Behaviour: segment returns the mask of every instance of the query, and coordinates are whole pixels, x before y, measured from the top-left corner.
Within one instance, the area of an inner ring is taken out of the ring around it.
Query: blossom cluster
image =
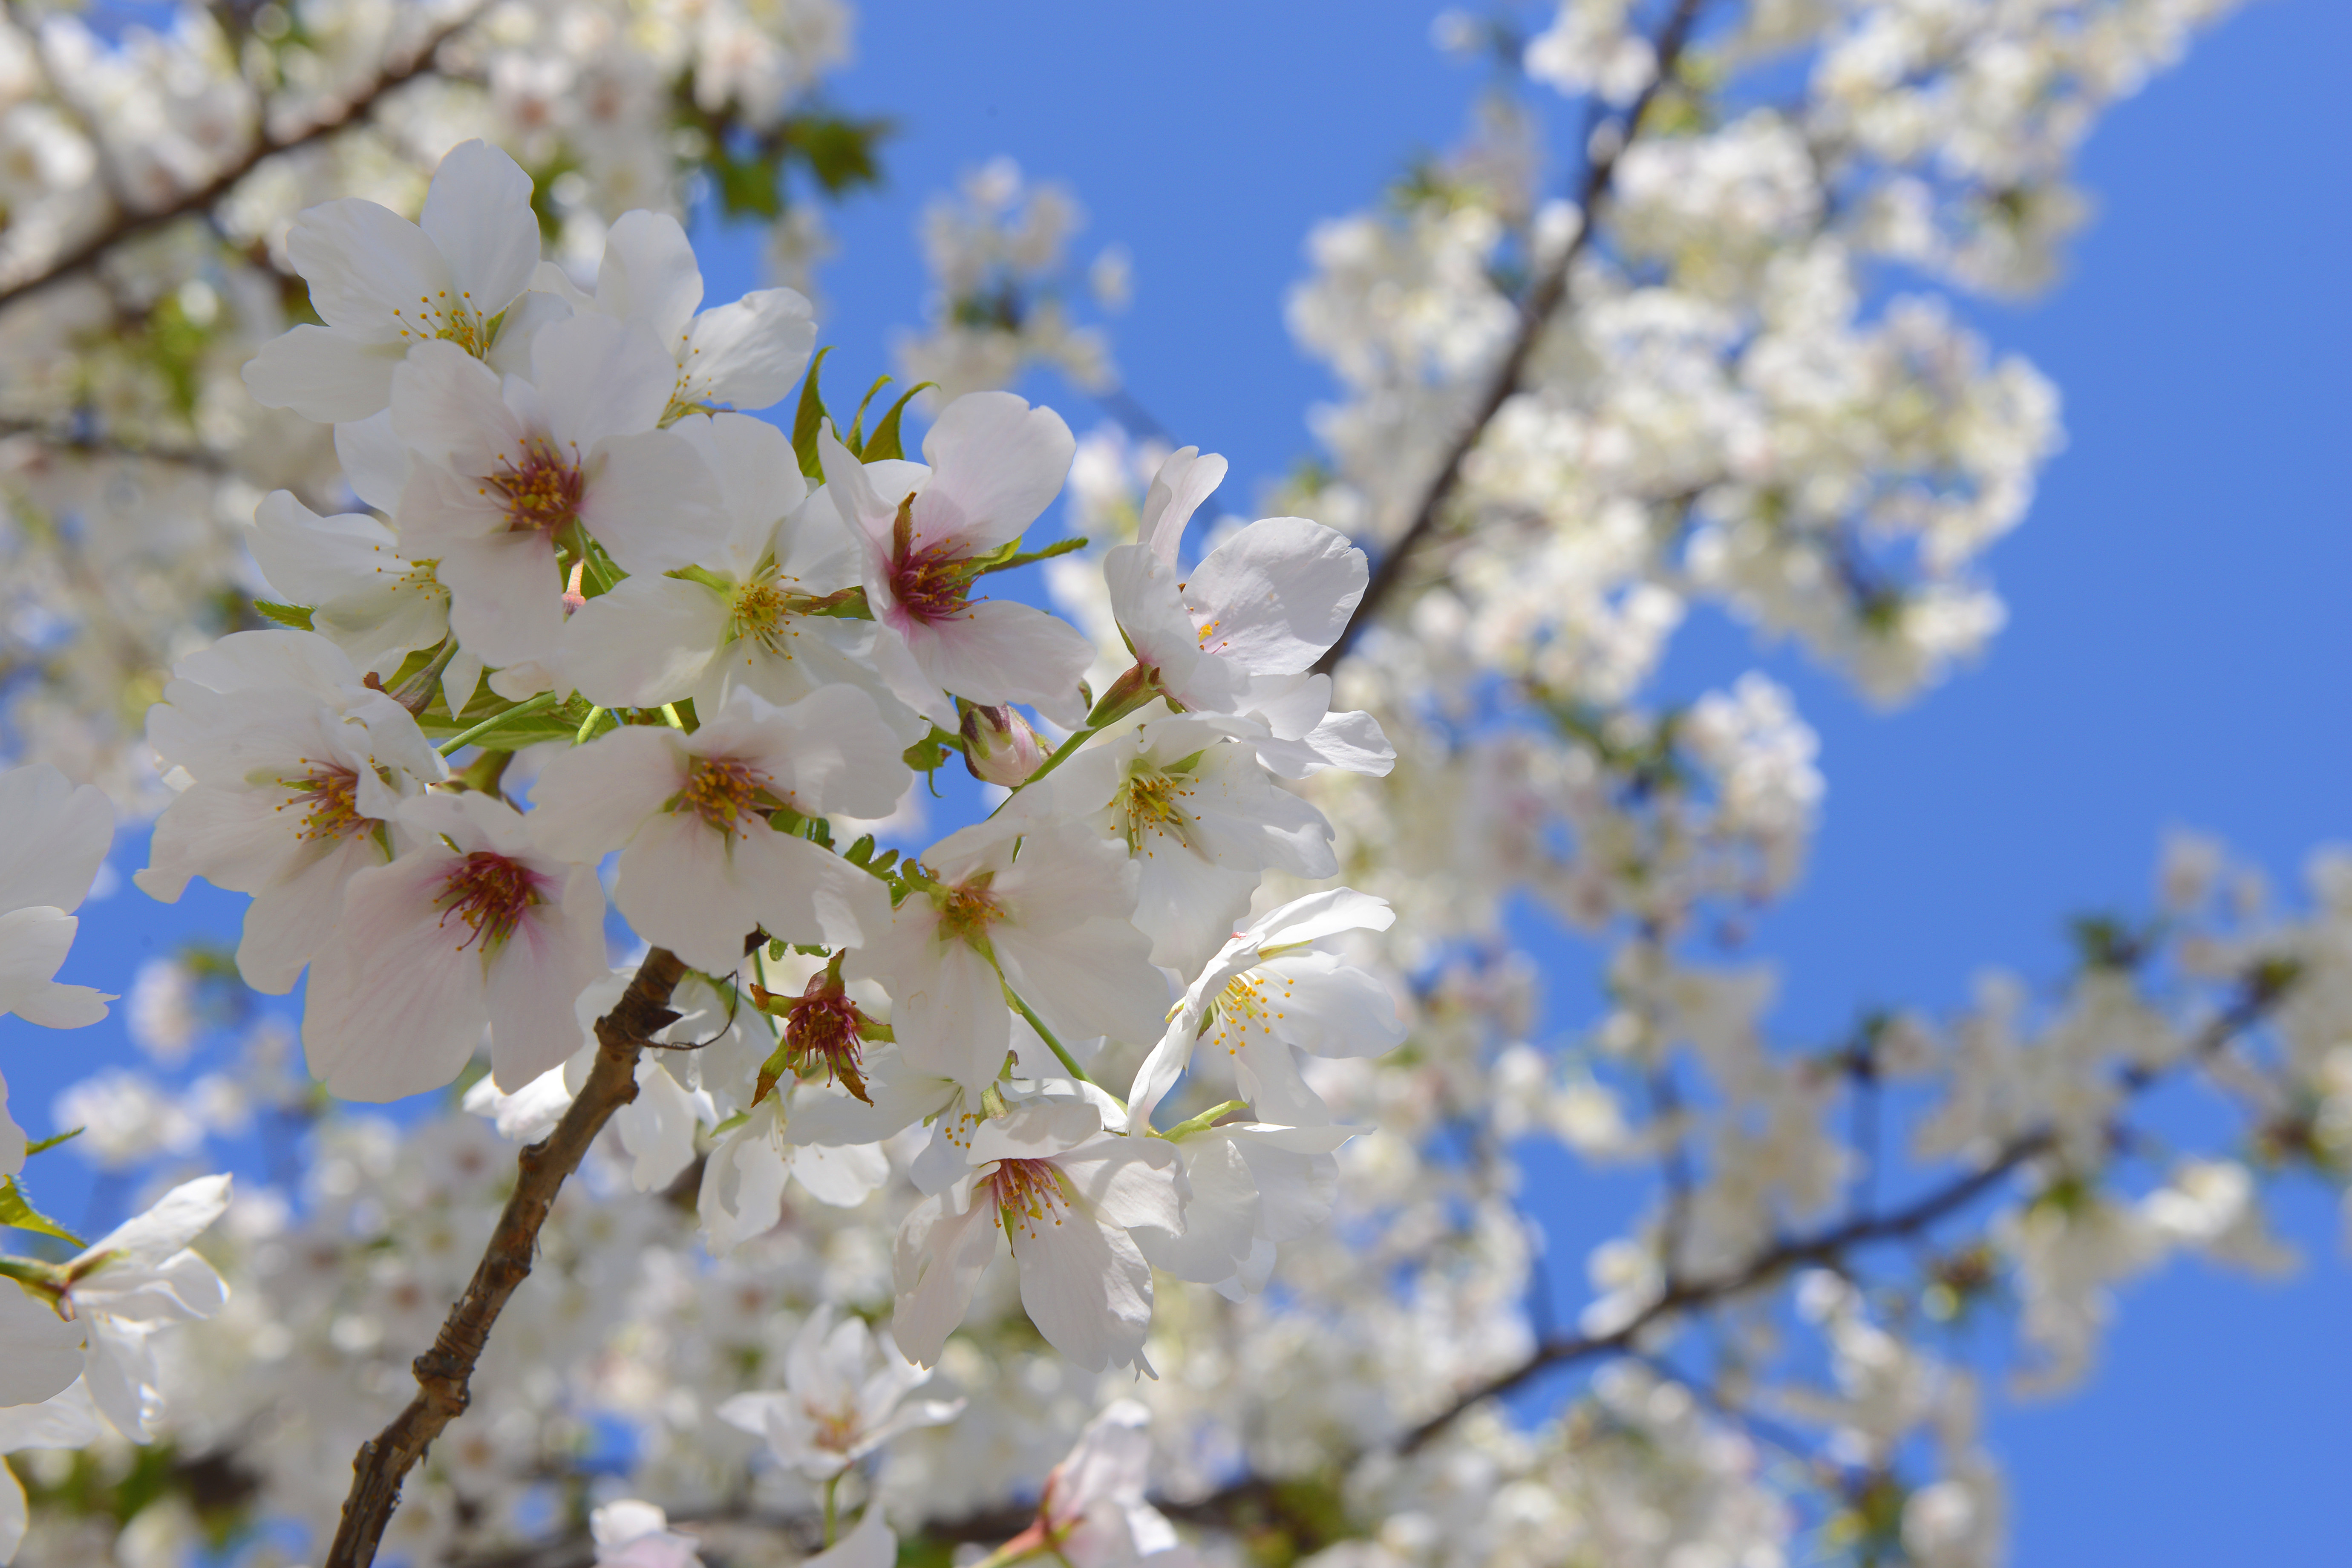
[[[1290,323],[1339,386],[1314,423],[1324,450],[1255,521],[1215,514],[1222,458],[1065,424],[1001,387],[1034,363],[1098,386],[1108,351],[1062,309],[1075,197],[989,163],[923,229],[939,298],[898,363],[935,395],[828,415],[805,288],[709,304],[691,247],[646,182],[688,155],[654,134],[568,163],[572,116],[627,95],[530,90],[619,37],[595,4],[503,10],[452,40],[497,62],[413,94],[440,163],[288,157],[250,226],[315,322],[158,254],[170,310],[247,323],[207,339],[200,386],[240,409],[235,471],[58,489],[102,562],[110,525],[198,584],[190,542],[234,512],[258,624],[210,641],[181,590],[125,595],[170,653],[168,681],[61,658],[37,696],[73,734],[104,701],[145,707],[164,808],[139,887],[168,900],[198,876],[252,897],[234,957],[193,951],[142,969],[125,1010],[152,1068],[109,1068],[58,1102],[68,1150],[159,1201],[90,1249],[58,1236],[6,1264],[26,1303],[0,1327],[58,1388],[10,1385],[0,1436],[30,1501],[19,1563],[314,1562],[346,1500],[346,1466],[415,1392],[411,1362],[467,1294],[519,1183],[567,1131],[610,1116],[535,1233],[530,1272],[471,1370],[471,1405],[406,1478],[382,1552],[405,1563],[798,1561],[864,1568],[980,1541],[992,1565],[1313,1560],[1318,1568],[1848,1561],[1991,1568],[2010,1508],[1984,1406],[2084,1377],[2132,1280],[2184,1255],[2268,1275],[2294,1266],[2271,1195],[2352,1170],[2352,874],[2322,852],[2295,902],[2203,839],[2169,847],[2153,914],[2083,922],[2077,963],[2053,985],[1993,976],[1951,1016],[1893,1007],[1831,1040],[1785,1038],[1753,929],[1799,882],[1827,795],[1816,738],[1784,686],[1748,672],[1679,702],[1659,673],[1690,611],[1717,605],[1885,700],[1913,698],[1987,645],[2006,614],[1982,570],[2059,439],[2054,390],[1928,289],[2034,287],[2079,211],[2067,165],[2098,112],[2225,6],[2191,0],[1859,0],[1844,6],[1562,0],[1530,37],[1451,16],[1440,42],[1506,57],[1463,147],[1313,237]],[[59,858],[0,910],[16,1012],[70,1024],[99,1004],[47,986],[100,841],[94,796],[27,771],[25,840]],[[697,110],[774,128],[807,74],[760,67],[755,39],[678,52],[723,6],[630,9]],[[1570,1159],[1641,1184],[1633,1212],[1581,1259],[1556,1258],[1528,1199]],[[1596,959],[1598,1008],[1570,1019],[1526,933],[1554,921]],[[194,1177],[254,1124],[299,1141],[278,1184]],[[1574,204],[1552,197],[1542,127],[1552,98],[1590,115]],[[977,779],[978,806],[919,847],[940,768]],[[747,9],[761,39],[831,7]],[[706,157],[715,199],[739,211],[744,171]],[[382,1118],[372,1103],[433,1092],[444,1113]],[[481,80],[515,121],[467,121]],[[1546,1415],[1497,1396],[1569,1386]],[[39,463],[97,465],[47,432]],[[1057,492],[1073,536],[1038,542]]]

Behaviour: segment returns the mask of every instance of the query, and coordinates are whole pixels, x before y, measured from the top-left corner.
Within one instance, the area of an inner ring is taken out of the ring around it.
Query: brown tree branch
[[[53,282],[90,267],[115,247],[184,218],[208,213],[263,162],[331,136],[370,116],[385,94],[434,69],[435,56],[445,42],[473,23],[488,5],[478,5],[427,37],[404,59],[386,68],[359,91],[298,132],[284,136],[262,135],[242,158],[205,185],[184,193],[162,208],[120,212],[113,221],[29,277],[0,286],[0,309]]]
[[[516,1183],[471,1281],[448,1315],[432,1348],[413,1363],[420,1393],[381,1434],[362,1446],[353,1462],[354,1478],[325,1568],[369,1568],[385,1527],[399,1500],[402,1481],[438,1434],[467,1407],[469,1377],[507,1301],[530,1272],[538,1237],[559,1191],[612,1114],[636,1098],[635,1073],[640,1050],[655,1033],[678,1016],[667,1005],[686,967],[673,953],[656,947],[648,953],[617,1005],[594,1025],[599,1048],[586,1083],[549,1137],[520,1151]]]
[[[1618,161],[1637,132],[1641,120],[1658,90],[1673,77],[1706,0],[1679,0],[1655,39],[1656,69],[1652,79],[1616,122],[1619,135],[1590,158],[1578,198],[1581,223],[1559,257],[1538,275],[1520,306],[1520,327],[1471,417],[1453,441],[1405,530],[1380,554],[1362,596],[1339,636],[1313,668],[1318,673],[1331,673],[1389,597],[1397,590],[1411,556],[1433,529],[1459,484],[1462,467],[1506,402],[1517,392],[1538,343],[1567,299],[1570,270],[1597,227],[1596,209],[1609,194]]]

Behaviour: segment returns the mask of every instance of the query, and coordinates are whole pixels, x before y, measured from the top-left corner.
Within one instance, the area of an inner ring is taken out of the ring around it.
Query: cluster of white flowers
[[[1085,222],[1083,210],[1064,185],[1028,182],[1013,160],[999,157],[967,174],[957,197],[934,196],[923,214],[920,238],[935,291],[925,306],[930,321],[924,333],[901,333],[893,346],[896,361],[908,380],[935,384],[942,399],[1007,385],[1033,364],[1052,365],[1078,388],[1099,392],[1118,384],[1106,333],[1073,319],[1065,267],[1069,240]],[[1097,308],[1114,311],[1126,308],[1132,284],[1125,250],[1114,246],[1100,252],[1087,274],[1086,288]]]
[[[851,14],[840,0],[273,0],[259,5],[144,7],[104,31],[69,7],[31,7],[0,18],[0,348],[11,370],[0,388],[0,643],[11,753],[48,759],[151,813],[159,795],[137,745],[140,713],[176,659],[246,619],[256,584],[240,542],[260,493],[288,488],[321,510],[339,510],[344,486],[329,431],[250,397],[237,372],[258,346],[335,302],[303,293],[296,213],[331,197],[366,197],[413,214],[440,155],[467,138],[485,138],[541,174],[531,224],[560,264],[593,268],[612,220],[631,208],[681,212],[693,191],[715,184],[742,210],[766,216],[793,190],[777,226],[803,251],[819,241],[820,208],[803,195],[855,182],[874,128],[806,107],[820,77],[847,57]],[[821,168],[807,147],[837,150]]]
[[[13,737],[163,807],[138,888],[171,900],[196,877],[251,897],[234,956],[150,960],[125,1008],[148,1065],[91,1073],[53,1109],[66,1151],[157,1201],[88,1249],[32,1209],[0,1084],[0,1220],[30,1237],[1,1263],[0,1554],[29,1568],[320,1563],[352,1488],[412,1398],[465,1405],[399,1482],[383,1558],[465,1568],[922,1560],[1097,1568],[1306,1560],[1321,1568],[2001,1562],[2008,1489],[1979,1428],[1985,1402],[2084,1376],[2131,1279],[2187,1253],[2264,1274],[2296,1261],[2268,1219],[2275,1183],[2352,1173],[2352,858],[2318,854],[2296,908],[2205,839],[2170,847],[2155,919],[2084,921],[2077,969],[2052,992],[1995,975],[1955,1017],[1873,1014],[1831,1042],[1776,1039],[1750,928],[1798,881],[1825,797],[1816,739],[1784,687],[1749,672],[1678,702],[1658,675],[1688,610],[1709,603],[1804,647],[1875,699],[1911,697],[1985,645],[2005,613],[1980,572],[2058,438],[2053,390],[1899,281],[2019,289],[2042,278],[2075,208],[2066,165],[2095,118],[2221,6],[2196,0],[1563,0],[1478,109],[1466,149],[1423,166],[1387,207],[1320,227],[1289,321],[1341,388],[1315,423],[1327,454],[1257,520],[1207,516],[1223,458],[1067,426],[1000,387],[1032,363],[1108,386],[1108,346],[1066,310],[1075,198],[989,163],[922,230],[939,295],[900,366],[940,385],[914,461],[908,402],[831,418],[815,381],[816,309],[794,288],[712,304],[677,218],[679,169],[743,212],[845,25],[834,5],[553,1],[470,12],[261,6],[102,44],[54,20],[0,62],[42,256],[210,182],[410,58],[425,63],[345,132],[262,163],[218,203],[212,239],[159,227],[0,314],[11,366],[74,338],[79,357],[16,408],[11,636],[46,661],[11,691]],[[96,994],[54,982],[112,820],[104,798],[38,766],[0,777],[0,1005],[51,1027],[100,1016]],[[1527,1199],[1563,1155],[1651,1178],[1570,1301]],[[1552,1026],[1527,923],[1552,919],[1597,955],[1598,1016]],[[1579,205],[1548,196],[1533,97],[1563,93],[1593,115]],[[273,1184],[204,1176],[257,1124],[298,1149]],[[927,779],[960,761],[981,802],[919,848]],[[2229,1112],[2209,1138],[2151,1137],[2189,1084]],[[234,579],[267,620],[215,637],[196,600]],[[130,308],[142,348],[89,350],[74,323]],[[152,778],[105,739],[122,709],[146,710]],[[982,582],[1034,563],[1064,619]],[[1060,493],[1075,541],[1031,537]],[[1572,1389],[1527,1420],[1498,1396]],[[1448,47],[1509,37],[1454,16]],[[437,1115],[359,1105],[433,1093]]]

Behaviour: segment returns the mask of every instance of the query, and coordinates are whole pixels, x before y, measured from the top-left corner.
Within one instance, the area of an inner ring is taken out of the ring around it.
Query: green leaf
[[[724,147],[723,143],[715,148],[705,162],[727,217],[757,217],[773,222],[783,211],[783,151],[762,149],[747,155]]]
[[[934,724],[929,736],[907,748],[902,758],[913,771],[929,773],[944,765],[950,754],[961,754],[961,737]]]
[[[881,174],[875,149],[895,128],[887,119],[859,120],[823,113],[803,113],[788,120],[782,128],[784,148],[801,160],[827,195],[838,196],[854,188],[879,184]]]
[[[78,1248],[87,1247],[82,1240],[32,1207],[24,1196],[13,1177],[0,1177],[0,1226],[42,1234],[65,1241]]]
[[[901,417],[906,405],[916,395],[938,384],[922,381],[901,395],[878,422],[871,437],[865,442],[860,453],[861,461],[897,460],[904,458],[901,437]]]
[[[1014,548],[992,552],[979,567],[976,575],[1012,569],[1072,552],[1086,547],[1089,542],[1087,538],[1081,536],[1065,539],[1036,551],[1023,552]]]
[[[29,1142],[25,1149],[25,1156],[28,1158],[61,1145],[84,1132],[87,1128],[78,1127],[69,1131],[44,1139]]]
[[[826,416],[819,387],[821,367],[832,346],[819,348],[810,363],[793,422],[791,440],[803,475],[822,484],[823,473],[816,445],[818,431]]]
[[[308,631],[314,630],[312,608],[257,599],[251,602],[255,612],[268,620],[291,628]]]
[[[863,398],[853,419],[852,427],[845,442],[848,451],[863,459],[865,447],[863,430],[865,416],[875,396],[894,378],[885,374],[876,381]]]

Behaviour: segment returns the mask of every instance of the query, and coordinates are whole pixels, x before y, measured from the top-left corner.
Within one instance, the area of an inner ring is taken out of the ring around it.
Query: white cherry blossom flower
[[[391,863],[356,871],[346,886],[341,921],[313,956],[301,1036],[310,1070],[333,1094],[351,1100],[386,1100],[439,1087],[456,1079],[488,1026],[493,1079],[503,1089],[516,1089],[570,1057],[580,1044],[571,1003],[606,972],[602,926],[605,901],[593,868],[547,854],[522,816],[495,797],[471,792],[435,794],[403,803],[395,818],[422,840]]]
[[[1146,1500],[1151,1446],[1144,1432],[1150,1413],[1138,1401],[1123,1399],[1109,1405],[1089,1423],[1070,1452],[1047,1476],[1035,1522],[999,1551],[1001,1556],[1043,1552],[1073,1568],[1124,1568],[1149,1559],[1169,1567],[1186,1557],[1171,1522]]]
[[[1018,538],[1060,490],[1076,443],[1060,416],[1006,393],[980,393],[950,403],[923,439],[925,464],[891,460],[861,466],[828,431],[818,437],[826,485],[822,494],[857,541],[868,604],[877,621],[904,646],[916,669],[908,700],[931,720],[953,730],[959,721],[947,691],[983,705],[1031,702],[1050,717],[1076,723],[1080,679],[1094,658],[1092,647],[1076,629],[1042,611],[1009,600],[971,598],[977,559]]]
[[[1385,931],[1395,918],[1385,900],[1344,888],[1312,894],[1270,911],[1234,935],[1190,988],[1138,1073],[1129,1098],[1129,1131],[1140,1133],[1150,1127],[1152,1112],[1191,1062],[1197,1042],[1228,1056],[1244,1096],[1269,1123],[1318,1128],[1331,1123],[1329,1110],[1300,1077],[1296,1050],[1330,1057],[1378,1056],[1401,1043],[1406,1031],[1391,991],[1371,974],[1348,964],[1324,945],[1343,931]]]
[[[640,934],[709,973],[726,973],[740,963],[745,938],[757,928],[782,941],[847,946],[873,939],[890,924],[887,893],[876,878],[805,838],[771,826],[767,814],[780,805],[808,818],[835,811],[874,816],[887,811],[909,777],[899,746],[865,692],[835,685],[780,710],[748,689],[740,689],[691,735],[666,728],[627,725],[554,759],[534,787],[533,829],[554,854],[583,862],[622,849],[614,900]]]
[[[1009,816],[963,828],[925,852],[928,880],[901,901],[887,931],[852,955],[852,971],[879,977],[893,1000],[892,1028],[911,1067],[962,1084],[976,1100],[1005,1060],[1011,1022],[1007,986],[1067,1042],[1101,1037],[1133,1042],[1159,1036],[1168,985],[1149,962],[1149,941],[1129,923],[1138,873],[1122,851],[1073,823],[1049,822],[1029,826]]]
[[[904,1431],[950,1422],[963,1409],[964,1400],[907,1402],[907,1396],[932,1375],[901,1357],[887,1328],[875,1332],[858,1317],[838,1319],[834,1305],[827,1301],[813,1312],[786,1348],[782,1391],[736,1394],[718,1407],[719,1419],[763,1439],[776,1460],[814,1480],[828,1480]]]
[[[921,1200],[899,1229],[894,1254],[897,1299],[892,1331],[918,1365],[935,1365],[947,1338],[966,1315],[1001,1232],[1012,1247],[1025,1310],[1040,1332],[1073,1363],[1094,1372],[1140,1361],[1153,1300],[1150,1270],[1128,1230],[1139,1225],[1181,1233],[1188,1189],[1174,1148],[1161,1139],[1123,1137],[1104,1131],[1100,1110],[1088,1100],[1055,1099],[1023,1104],[975,1129],[967,1152],[968,1173],[946,1191]]]
[[[870,695],[902,746],[920,738],[929,726],[896,697],[875,668],[876,625],[823,613],[859,586],[857,549],[828,508],[804,508],[806,485],[787,437],[772,424],[742,415],[722,414],[681,417],[671,430],[699,452],[717,482],[727,522],[722,533],[702,545],[686,575],[636,574],[585,603],[564,625],[562,658],[563,674],[590,701],[611,707],[647,706],[690,697],[701,710],[714,710],[740,686],[780,705],[796,701],[826,684],[852,684]]]
[[[1100,738],[1074,755],[1036,791],[1024,791],[1011,805],[1025,821],[1068,816],[1086,822],[1124,846],[1139,871],[1134,924],[1152,939],[1151,963],[1187,974],[1197,973],[1230,934],[1269,868],[1308,880],[1337,875],[1329,824],[1311,804],[1276,785],[1249,746],[1226,741],[1221,727],[1197,718],[1163,716]]]
[[[55,767],[37,763],[0,773],[0,1016],[10,1013],[47,1028],[79,1027],[106,1017],[109,996],[87,986],[58,984],[54,977],[67,957],[79,924],[72,912],[87,895],[113,836],[114,810],[103,793],[90,785],[74,786]]]
[[[200,1321],[219,1312],[227,1292],[217,1272],[187,1245],[227,1208],[231,1178],[215,1174],[182,1184],[66,1263],[43,1268],[0,1289],[8,1300],[0,1312],[0,1363],[9,1366],[0,1394],[16,1392],[26,1382],[53,1382],[52,1394],[79,1374],[100,1410],[119,1432],[136,1442],[152,1439],[163,1413],[163,1394],[152,1337],[167,1325]],[[20,1295],[56,1326],[37,1331],[15,1298]],[[68,1343],[76,1348],[78,1364],[68,1373],[61,1358]]]
[[[415,225],[373,202],[350,197],[307,209],[297,220],[287,242],[288,254],[324,325],[301,325],[269,342],[244,369],[246,383],[264,406],[285,407],[320,422],[358,421],[383,410],[391,396],[394,368],[416,343],[446,340],[468,354],[485,356],[526,333],[530,310],[499,320],[525,290],[539,262],[540,236],[529,177],[507,154],[478,140],[460,143],[444,158],[429,187],[419,222]]]
[[[720,1136],[707,1157],[696,1207],[707,1245],[719,1255],[772,1229],[781,1222],[787,1179],[796,1181],[812,1197],[833,1207],[850,1208],[862,1204],[889,1178],[889,1163],[877,1143],[797,1144],[786,1141],[783,1097],[773,1093],[749,1110],[742,1121]]]
[[[193,876],[251,896],[236,958],[247,983],[266,993],[285,994],[341,918],[344,889],[355,873],[390,861],[399,836],[393,824],[400,802],[446,775],[445,767],[407,711],[386,695],[362,686],[359,673],[334,645],[314,634],[285,630],[236,633],[181,661],[149,718],[149,742],[183,787],[157,821],[148,865],[132,878],[141,889],[163,902],[176,901]]]
[[[590,1525],[595,1568],[701,1568],[697,1538],[670,1530],[666,1511],[656,1505],[633,1499],[624,1499],[602,1505],[592,1511]]]
[[[1221,1122],[1172,1136],[1192,1192],[1181,1234],[1139,1226],[1130,1234],[1154,1268],[1213,1288],[1237,1301],[1265,1288],[1279,1245],[1303,1238],[1322,1226],[1331,1212],[1339,1177],[1334,1150],[1360,1130],[1339,1125],[1291,1127],[1243,1121]]]
[[[412,650],[437,646],[447,635],[449,595],[436,577],[433,563],[408,561],[391,529],[364,512],[320,516],[286,490],[267,495],[257,509],[248,545],[274,593],[284,602],[311,607],[311,628],[332,642],[361,669],[388,679]]]
[[[453,345],[431,342],[416,348],[394,374],[392,426],[417,459],[401,498],[397,523],[404,550],[436,561],[436,576],[451,593],[450,623],[464,646],[492,666],[555,662],[563,624],[567,582],[558,564],[558,547],[579,550],[575,531],[583,528],[629,574],[659,574],[693,564],[703,545],[725,528],[716,480],[693,447],[658,427],[675,367],[643,327],[593,314],[554,322],[536,334],[530,354],[531,379],[499,373]]]
[[[552,264],[542,265],[537,286],[562,295],[578,310],[591,310],[642,325],[673,354],[677,374],[665,417],[722,406],[752,411],[782,400],[808,364],[817,338],[813,307],[805,296],[789,287],[755,290],[724,305],[696,312],[704,294],[704,279],[688,237],[677,219],[661,213],[637,209],[621,216],[607,233],[593,300],[575,289]]]

